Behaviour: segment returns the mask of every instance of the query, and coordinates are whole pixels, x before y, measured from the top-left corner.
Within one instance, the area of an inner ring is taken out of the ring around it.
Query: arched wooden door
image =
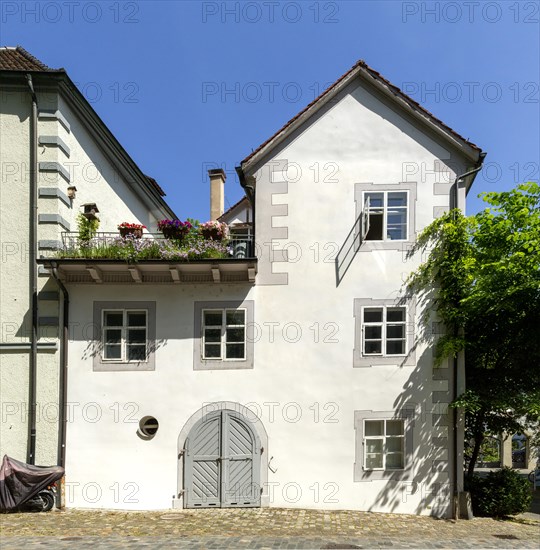
[[[193,426],[186,440],[184,450],[184,491],[186,508],[222,507],[260,507],[260,466],[261,450],[259,438],[247,420],[237,412],[228,409],[207,414]]]

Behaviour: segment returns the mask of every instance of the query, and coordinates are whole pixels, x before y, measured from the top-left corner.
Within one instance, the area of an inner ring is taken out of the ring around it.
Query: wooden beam
[[[92,278],[94,282],[99,284],[104,282],[103,281],[102,274],[100,270],[96,267],[92,266],[86,266],[87,271],[88,271]]]
[[[139,283],[138,284],[142,283],[142,276],[140,271],[138,267],[134,266],[129,266],[128,269],[135,283]]]

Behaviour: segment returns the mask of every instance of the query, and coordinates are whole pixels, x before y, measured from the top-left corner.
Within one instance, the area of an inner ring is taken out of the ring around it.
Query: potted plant
[[[120,234],[122,238],[130,237],[137,238],[141,238],[143,234],[143,229],[147,229],[145,225],[133,223],[123,222],[117,226],[118,227]]]
[[[201,233],[205,239],[221,241],[229,237],[229,230],[227,224],[222,222],[214,221],[209,221],[204,223],[200,224],[199,228]]]
[[[165,238],[177,240],[183,240],[186,235],[192,228],[192,224],[188,221],[183,222],[177,219],[166,219],[158,221],[158,228],[163,234]]]

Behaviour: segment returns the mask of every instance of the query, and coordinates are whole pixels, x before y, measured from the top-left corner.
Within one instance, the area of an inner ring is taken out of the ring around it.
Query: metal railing
[[[62,240],[62,245],[61,252],[64,252],[65,257],[69,257],[69,252],[79,250],[83,247],[89,247],[96,251],[130,240],[139,242],[151,240],[154,241],[163,241],[167,240],[162,233],[143,233],[141,237],[137,238],[133,236],[121,237],[118,232],[96,232],[89,241],[81,240],[78,232],[62,232],[61,236]],[[226,246],[230,253],[230,258],[235,259],[243,259],[254,258],[254,239],[253,235],[234,235],[225,241]],[[182,247],[181,241],[177,246]]]

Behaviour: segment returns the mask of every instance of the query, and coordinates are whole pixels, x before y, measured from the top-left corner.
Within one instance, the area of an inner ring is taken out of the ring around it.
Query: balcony
[[[143,233],[139,239],[133,236],[122,237],[117,233],[95,233],[89,240],[81,240],[79,233],[63,232],[62,237],[62,247],[47,258],[41,258],[38,263],[48,269],[56,267],[59,278],[65,283],[77,283],[100,284],[105,283],[126,284],[130,283],[141,284],[226,283],[241,283],[254,284],[257,270],[257,260],[254,254],[253,236],[234,236],[224,241],[215,241],[210,239],[188,240],[184,242],[167,239],[160,233]]]

